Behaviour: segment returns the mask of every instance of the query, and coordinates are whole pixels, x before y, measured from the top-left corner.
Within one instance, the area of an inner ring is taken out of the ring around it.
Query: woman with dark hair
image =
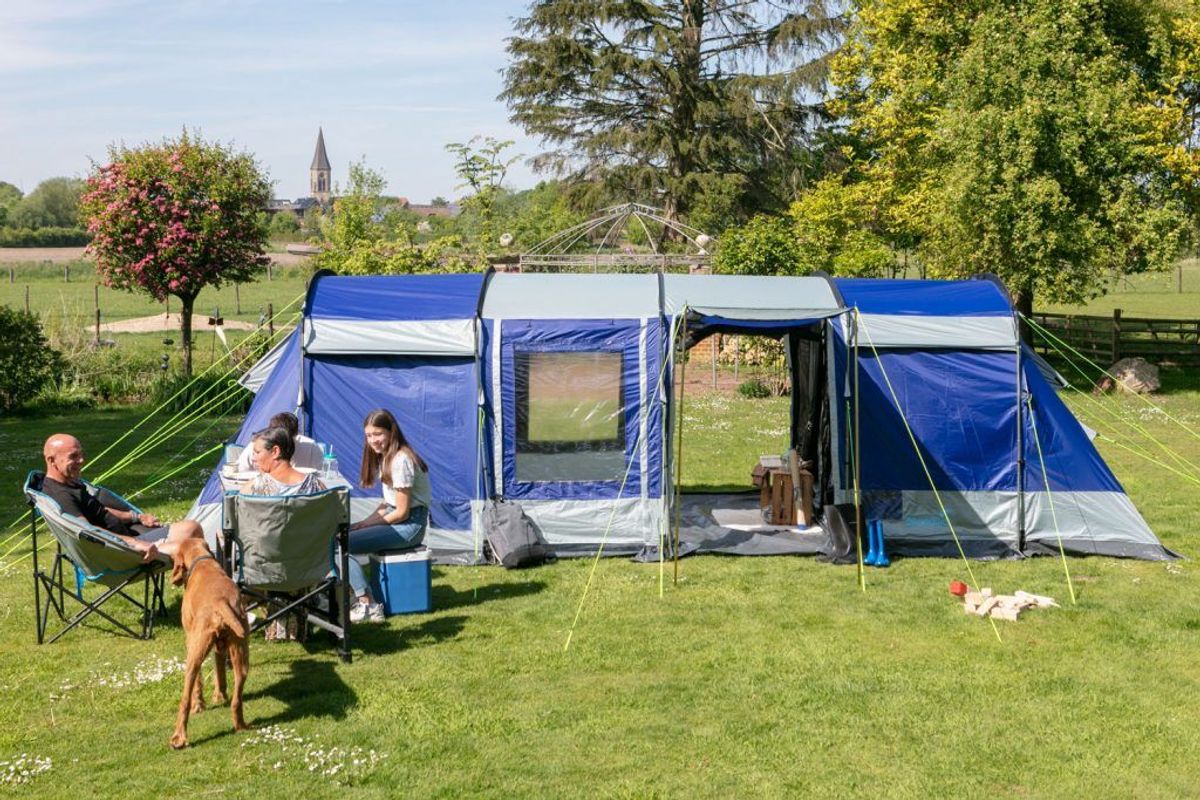
[[[361,485],[367,489],[380,481],[383,501],[373,513],[350,527],[350,553],[357,555],[389,550],[402,550],[418,546],[423,539],[428,522],[430,491],[427,465],[408,442],[393,415],[384,408],[369,412],[364,422],[364,445],[362,457]],[[351,611],[351,621],[383,621],[383,607],[372,598],[361,566],[354,559],[350,559],[348,576],[357,601]]]
[[[290,459],[295,466],[317,469],[321,467],[324,453],[320,445],[311,438],[299,433],[299,421],[295,414],[285,411],[273,415],[267,423],[266,429],[281,428],[289,432],[294,444],[294,452]],[[248,472],[257,469],[252,446],[248,444],[238,457],[236,469],[239,472]]]
[[[258,473],[254,478],[244,484],[241,489],[242,493],[260,495],[296,495],[313,493],[327,488],[313,471],[304,472],[295,468],[291,462],[295,449],[295,444],[289,431],[282,427],[272,427],[254,433],[252,437],[253,464]]]

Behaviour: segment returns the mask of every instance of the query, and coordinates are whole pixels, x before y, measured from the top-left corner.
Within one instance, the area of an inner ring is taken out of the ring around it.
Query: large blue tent
[[[816,475],[814,503],[822,523],[853,505],[853,517],[881,521],[892,553],[1004,557],[1050,552],[1170,559],[1019,338],[1015,316],[1004,290],[994,280],[923,281],[648,274],[498,274],[344,277],[322,273],[310,285],[301,322],[289,339],[243,379],[258,392],[236,441],[243,443],[276,412],[295,410],[307,435],[332,446],[345,476],[359,476],[363,417],[374,407],[390,408],[430,467],[432,499],[429,543],[441,560],[472,562],[480,556],[482,504],[497,496],[516,501],[560,554],[645,552],[670,536],[678,496],[674,490],[675,375],[680,349],[715,333],[766,335],[785,341],[793,389],[789,425],[791,446]],[[212,531],[221,487],[214,473],[192,512]],[[833,543],[825,528],[795,532],[796,552],[829,552]],[[355,511],[363,513],[379,500],[376,489],[354,488]]]

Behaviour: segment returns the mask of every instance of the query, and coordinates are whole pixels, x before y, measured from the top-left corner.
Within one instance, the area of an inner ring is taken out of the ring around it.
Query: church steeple
[[[323,130],[319,128],[315,151],[310,170],[310,195],[324,204],[329,204],[331,196],[331,169],[326,150],[323,137]]]

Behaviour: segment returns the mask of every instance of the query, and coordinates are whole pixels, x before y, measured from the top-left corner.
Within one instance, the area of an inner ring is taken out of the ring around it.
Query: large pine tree
[[[684,215],[702,206],[715,218],[779,206],[803,183],[814,131],[823,114],[820,101],[829,57],[837,45],[844,22],[821,0],[535,0],[507,45],[511,59],[501,98],[509,104],[513,120],[552,148],[534,161],[538,167],[574,177],[605,180],[615,189],[664,207],[671,216]]]

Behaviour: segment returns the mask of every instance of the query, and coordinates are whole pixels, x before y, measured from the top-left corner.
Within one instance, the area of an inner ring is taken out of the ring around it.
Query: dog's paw
[[[229,701],[226,695],[215,691],[211,699],[211,705],[216,706],[224,705]]]
[[[179,750],[187,747],[189,743],[186,734],[174,734],[170,740],[170,745],[172,749]]]
[[[190,713],[194,714],[198,714],[206,710],[206,706],[202,698],[195,698],[191,705]]]

